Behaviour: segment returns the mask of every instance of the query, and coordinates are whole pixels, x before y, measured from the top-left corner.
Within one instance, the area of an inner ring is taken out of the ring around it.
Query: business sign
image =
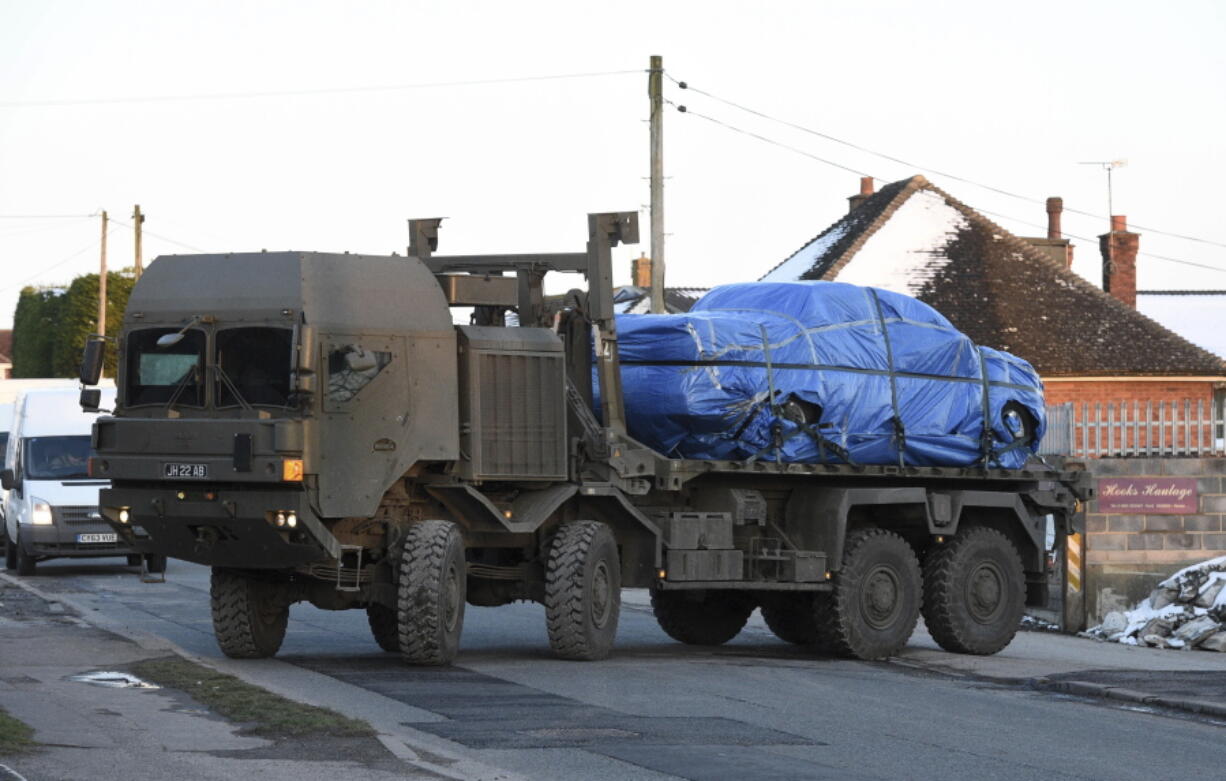
[[[1196,514],[1199,510],[1196,478],[1123,477],[1119,478],[1099,478],[1098,483],[1097,499],[1099,513],[1163,514]]]

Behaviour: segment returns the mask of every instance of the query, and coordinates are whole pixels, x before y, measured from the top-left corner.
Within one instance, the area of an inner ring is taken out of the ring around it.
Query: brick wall
[[[1226,554],[1226,458],[1103,458],[1086,462],[1095,477],[1187,477],[1197,479],[1198,513],[1185,515],[1142,515],[1100,512],[1097,501],[1087,506],[1085,567],[1086,611],[1089,625],[1097,624],[1106,612],[1130,607],[1145,597],[1159,581],[1189,564]]]
[[[1186,399],[1201,400],[1208,406],[1213,399],[1214,383],[1210,381],[1112,381],[1090,380],[1063,381],[1058,378],[1044,378],[1046,404],[1052,405],[1074,402],[1080,415],[1080,404],[1113,404],[1138,402],[1143,406],[1146,402],[1173,401],[1181,402]]]

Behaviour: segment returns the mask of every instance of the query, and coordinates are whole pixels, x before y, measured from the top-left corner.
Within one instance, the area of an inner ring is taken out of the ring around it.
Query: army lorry
[[[586,250],[572,253],[465,256],[437,255],[439,220],[411,220],[408,255],[379,257],[301,252],[166,256],[152,263],[133,290],[118,340],[118,401],[94,426],[91,475],[111,481],[100,501],[108,523],[135,549],[212,566],[211,612],[218,645],[230,657],[270,657],[282,644],[291,604],[302,600],[327,610],[364,609],[377,644],[412,664],[447,665],[457,655],[466,604],[494,606],[525,599],[543,604],[550,646],[562,658],[594,661],[609,654],[617,630],[622,587],[649,588],[656,618],[668,636],[687,644],[721,644],[737,635],[757,607],[780,639],[855,658],[884,658],[904,647],[922,611],[931,634],[948,650],[992,654],[1013,638],[1025,604],[1041,604],[1049,591],[1044,533],[1052,520],[1058,543],[1082,524],[1080,502],[1090,495],[1084,473],[1048,469],[958,468],[669,459],[628,437],[621,391],[610,257],[616,244],[637,242],[637,214],[589,214]],[[542,279],[552,272],[582,273],[588,284],[556,302],[543,296]],[[81,380],[95,382],[107,342],[87,342]],[[453,326],[449,307],[473,307],[472,326]],[[84,387],[82,406],[97,407],[96,390]]]

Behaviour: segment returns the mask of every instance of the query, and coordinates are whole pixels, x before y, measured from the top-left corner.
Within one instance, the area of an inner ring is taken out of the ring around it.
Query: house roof
[[[940,311],[975,342],[1024,357],[1044,376],[1225,376],[1226,361],[1100,290],[1043,251],[1018,238],[920,176],[888,184],[762,277],[763,281],[832,280],[879,287],[917,297]]]
[[[650,314],[650,288],[643,288],[632,286],[624,286],[615,290],[614,295],[615,308],[618,313],[633,314]],[[666,311],[671,314],[688,312],[696,301],[707,292],[708,288],[686,287],[665,287],[664,302]]]
[[[1197,345],[1221,357],[1226,357],[1226,331],[1222,327],[1223,313],[1226,313],[1226,290],[1154,290],[1137,292],[1137,307],[1142,313]]]

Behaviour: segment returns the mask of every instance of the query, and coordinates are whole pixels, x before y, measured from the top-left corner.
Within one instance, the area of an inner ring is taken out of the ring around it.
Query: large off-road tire
[[[932,546],[925,557],[923,614],[929,632],[941,647],[952,652],[983,655],[994,654],[1009,644],[1017,631],[1024,611],[1025,583],[1022,564],[1016,549],[1003,533],[987,527],[962,528],[957,535],[943,544]]]
[[[565,523],[559,528],[551,545],[546,566],[545,605],[548,637],[553,650],[561,658],[586,661],[603,659],[610,653],[618,627],[621,599],[621,568],[615,539],[607,524],[582,520]]]
[[[258,579],[241,571],[213,567],[210,592],[213,626],[218,645],[225,655],[232,658],[262,658],[274,656],[283,642],[288,622],[289,606],[278,584]]]
[[[901,536],[887,530],[872,528],[851,533],[845,542],[842,567],[833,577],[833,590],[828,598],[816,602],[816,613],[821,635],[828,638],[831,650],[838,655],[865,660],[882,659],[895,654],[904,647],[914,630],[919,616],[922,586],[920,566],[912,548]]]
[[[15,540],[5,537],[5,568],[8,570],[15,570],[17,566],[17,550]]]
[[[396,619],[399,650],[404,661],[411,664],[437,666],[451,664],[458,652],[465,608],[467,575],[463,538],[457,524],[443,520],[426,520],[412,523],[407,530],[400,566]]]
[[[792,644],[806,646],[819,646],[824,644],[817,618],[815,600],[827,598],[825,594],[818,594],[805,592],[772,594],[764,598],[760,607],[763,618],[770,629],[779,639]]]
[[[391,653],[399,652],[399,631],[397,625],[397,611],[382,604],[375,603],[367,606],[366,610],[368,621],[373,637],[382,650]]]
[[[693,645],[720,645],[736,637],[745,625],[755,606],[755,601],[746,594],[733,591],[678,590],[666,591],[652,589],[651,602],[658,624],[672,638],[680,642]]]

